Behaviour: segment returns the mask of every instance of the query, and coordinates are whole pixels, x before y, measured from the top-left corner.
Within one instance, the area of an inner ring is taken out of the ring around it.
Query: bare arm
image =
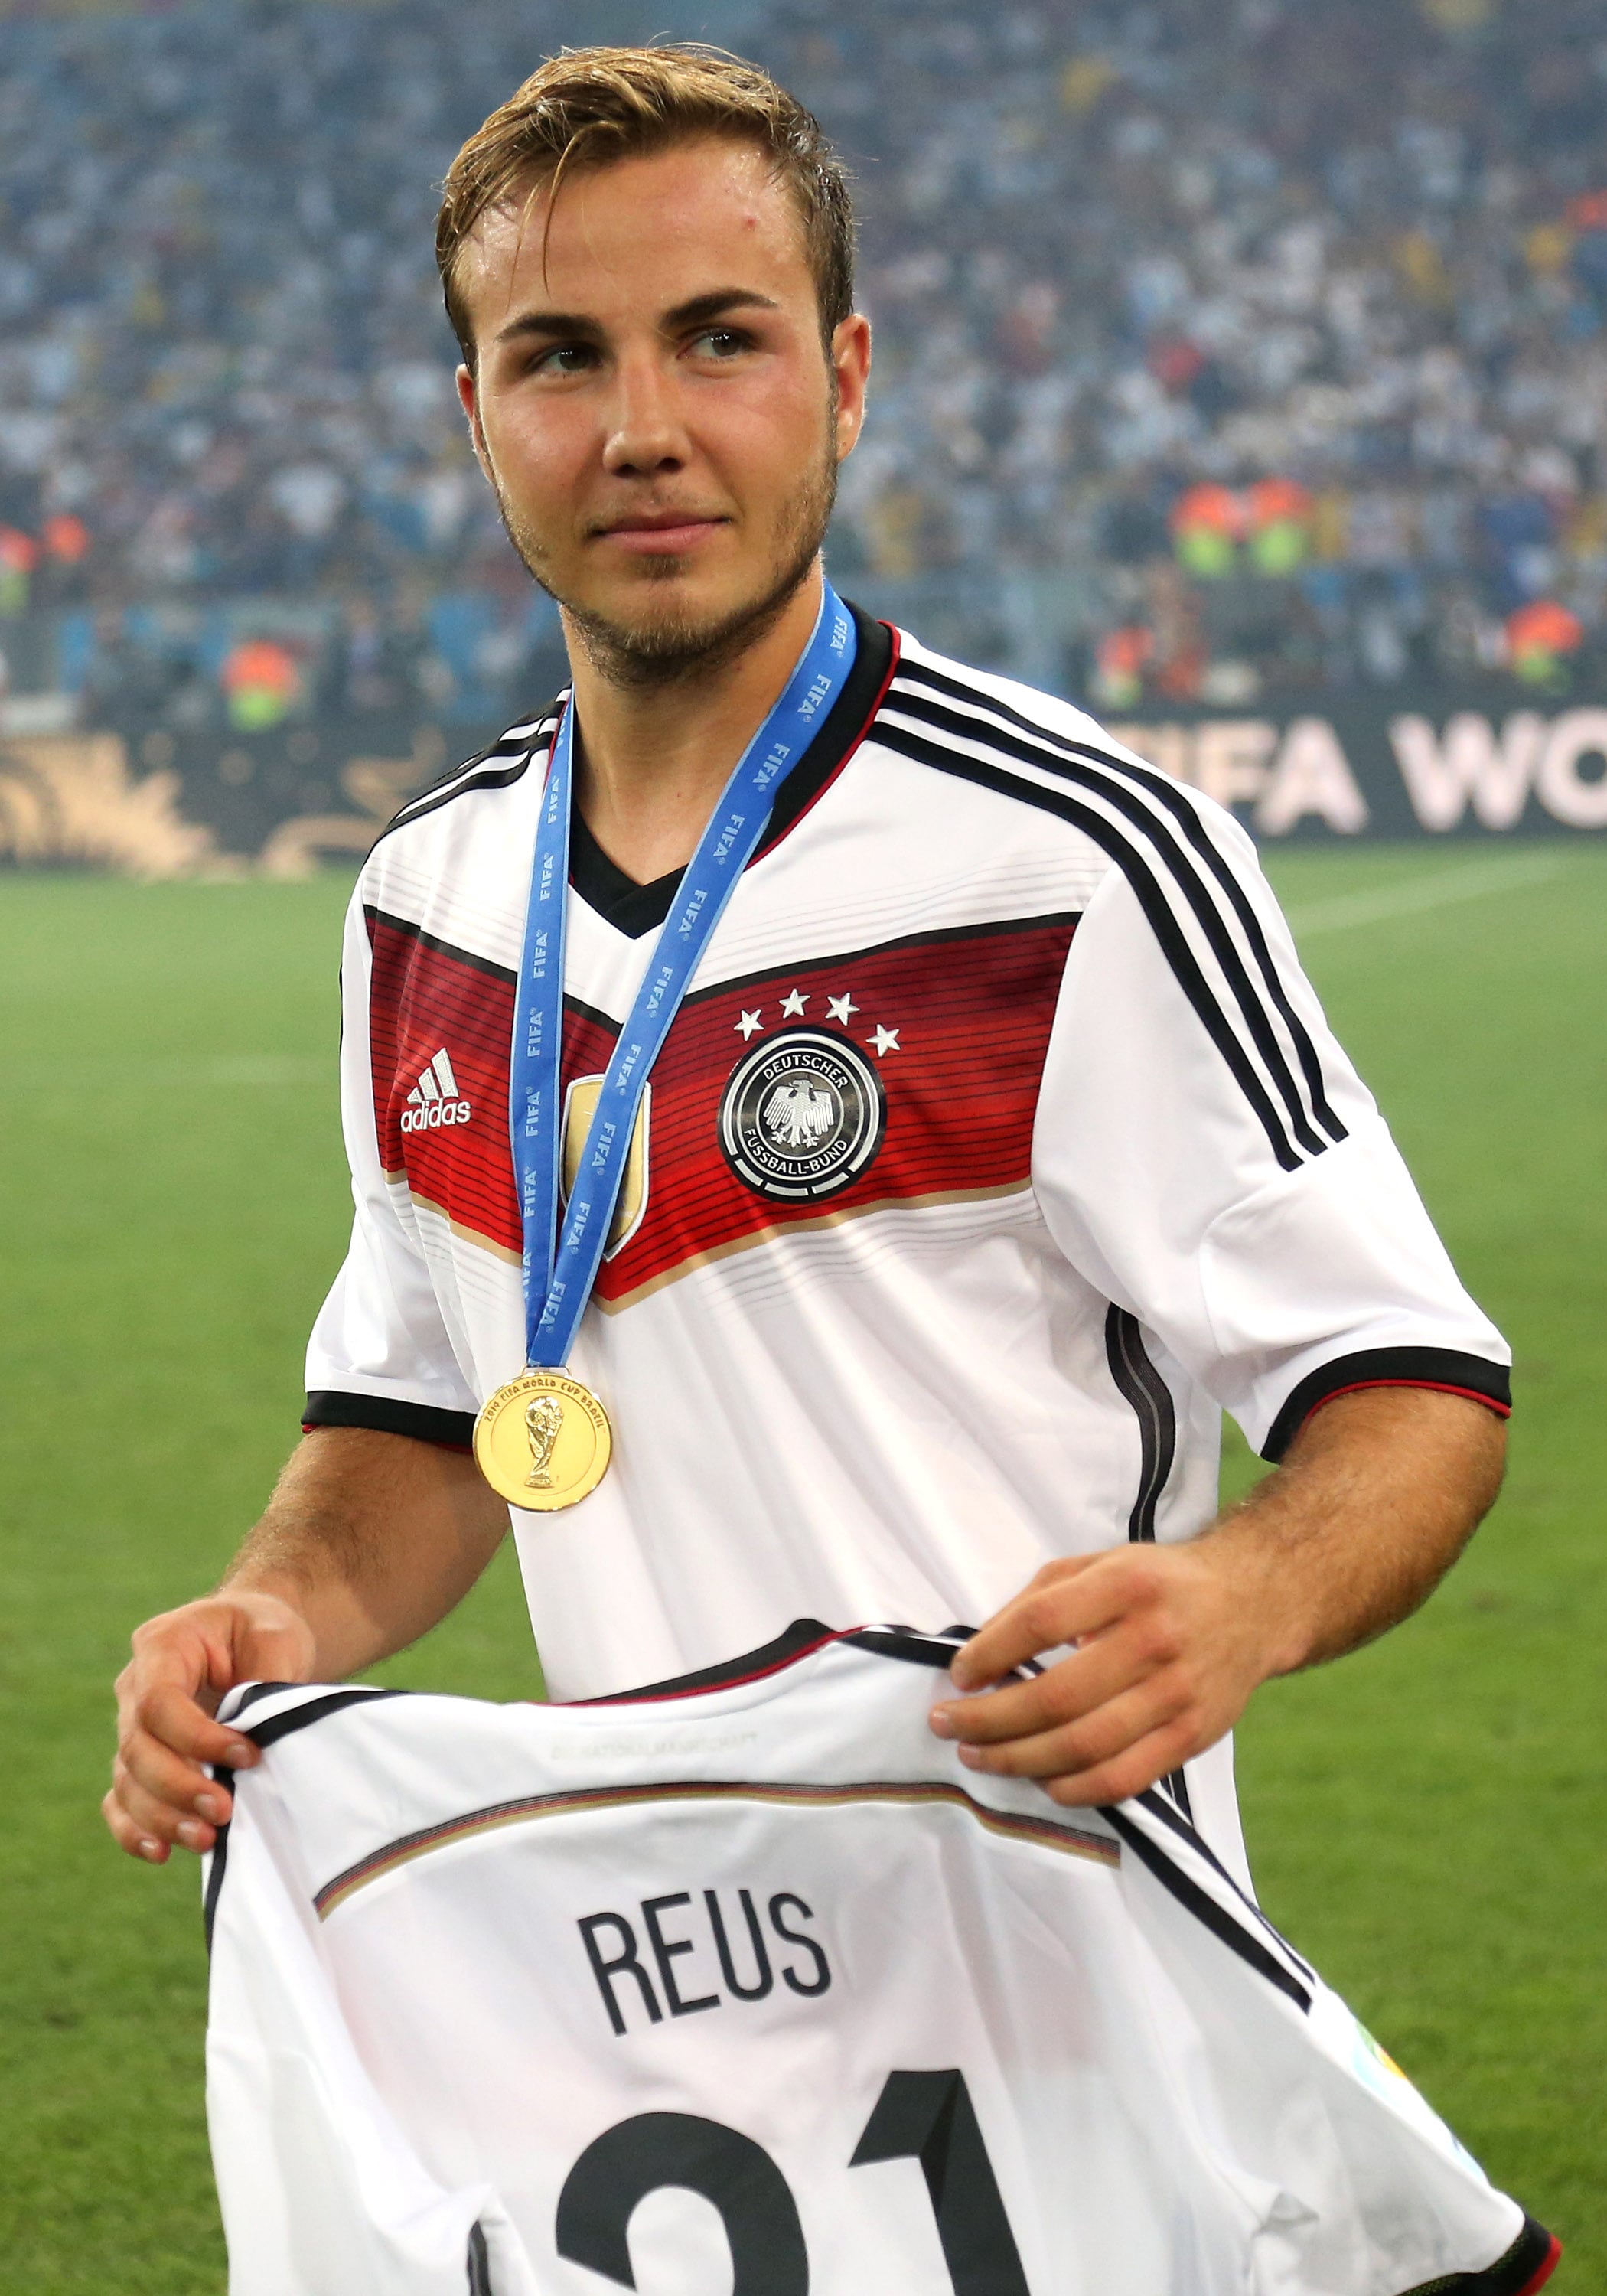
[[[119,1750],[102,1812],[116,1840],[128,1853],[164,1863],[174,1842],[204,1851],[230,1812],[227,1793],[200,1766],[248,1767],[257,1759],[256,1747],[211,1719],[223,1693],[237,1681],[339,1679],[410,1644],[455,1606],[487,1566],[507,1529],[507,1515],[466,1456],[425,1442],[366,1430],[330,1428],[305,1438],[288,1463],[267,1508],[214,1595],[149,1620],[134,1633],[132,1659],[118,1680]]]
[[[1462,1398],[1419,1390],[1390,1388],[1335,1398],[1307,1422],[1282,1465],[1197,1538],[1173,1546],[1136,1546],[1048,1565],[963,1648],[951,1669],[957,1689],[988,1693],[934,1708],[933,1729],[962,1741],[962,1759],[980,1770],[1041,1779],[1054,1800],[1069,1807],[1107,1803],[1143,1791],[1231,1729],[1260,1682],[1339,1656],[1379,1635],[1416,1609],[1452,1564],[1497,1494],[1505,1454],[1505,1427],[1494,1414]],[[1030,1683],[988,1689],[1023,1660],[1067,1644],[1077,1647]]]

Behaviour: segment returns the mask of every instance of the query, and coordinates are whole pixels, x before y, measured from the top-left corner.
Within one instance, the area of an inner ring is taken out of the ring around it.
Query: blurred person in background
[[[867,154],[866,281],[878,326],[885,435],[845,478],[832,546],[890,583],[939,581],[973,651],[1009,642],[988,603],[1000,565],[1063,584],[1067,636],[1093,642],[1129,618],[1088,531],[1115,492],[1166,522],[1200,488],[1300,488],[1317,507],[1302,557],[1226,538],[1274,594],[1233,658],[1276,683],[1292,650],[1317,684],[1400,679],[1464,657],[1468,604],[1492,628],[1543,598],[1600,632],[1607,380],[1607,199],[1599,130],[1607,34],[1587,0],[1349,0],[1320,10],[1250,0],[1204,14],[1177,0],[1122,0],[1090,12],[955,4],[939,16],[835,1],[764,11],[755,37],[844,144]],[[487,593],[508,559],[492,510],[467,489],[426,243],[430,184],[527,55],[571,29],[554,0],[464,0],[447,20],[431,0],[393,0],[384,10],[130,16],[0,25],[0,522],[46,554],[31,570],[31,611],[53,611],[46,521],[64,513],[85,526],[94,599],[201,612],[218,594],[316,588],[335,623],[357,596],[383,617],[398,581],[417,577],[435,594]],[[1403,504],[1398,583],[1378,584],[1371,505],[1383,493]],[[1484,674],[1511,676],[1516,658],[1485,644]]]

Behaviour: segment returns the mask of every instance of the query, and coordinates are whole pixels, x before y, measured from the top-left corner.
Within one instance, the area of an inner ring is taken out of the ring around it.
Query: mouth
[[[675,555],[694,549],[729,523],[725,516],[683,509],[635,512],[597,529],[595,539],[636,555]]]

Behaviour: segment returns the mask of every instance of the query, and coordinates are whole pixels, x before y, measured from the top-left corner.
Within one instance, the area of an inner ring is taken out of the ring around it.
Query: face
[[[620,676],[668,674],[724,651],[775,616],[812,569],[831,510],[837,466],[859,434],[869,364],[869,325],[856,316],[839,326],[827,356],[797,205],[755,148],[715,139],[577,173],[551,203],[545,194],[490,211],[462,250],[459,278],[477,351],[477,375],[459,368],[459,391],[514,545],[600,666]]]

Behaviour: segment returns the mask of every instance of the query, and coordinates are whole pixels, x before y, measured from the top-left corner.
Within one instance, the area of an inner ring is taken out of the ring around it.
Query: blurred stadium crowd
[[[864,214],[862,299],[877,326],[873,422],[846,475],[831,549],[839,582],[942,642],[1121,709],[1154,699],[1231,704],[1355,684],[1474,677],[1564,693],[1607,668],[1607,21],[1598,0],[1195,0],[778,1],[740,12],[742,42],[812,105],[856,164]],[[212,0],[203,8],[0,18],[0,652],[20,723],[29,694],[73,695],[86,720],[258,727],[305,711],[398,710],[482,722],[557,682],[556,619],[514,562],[463,439],[430,244],[436,187],[461,138],[552,47],[622,29],[619,12],[529,0],[374,0],[364,6]]]

